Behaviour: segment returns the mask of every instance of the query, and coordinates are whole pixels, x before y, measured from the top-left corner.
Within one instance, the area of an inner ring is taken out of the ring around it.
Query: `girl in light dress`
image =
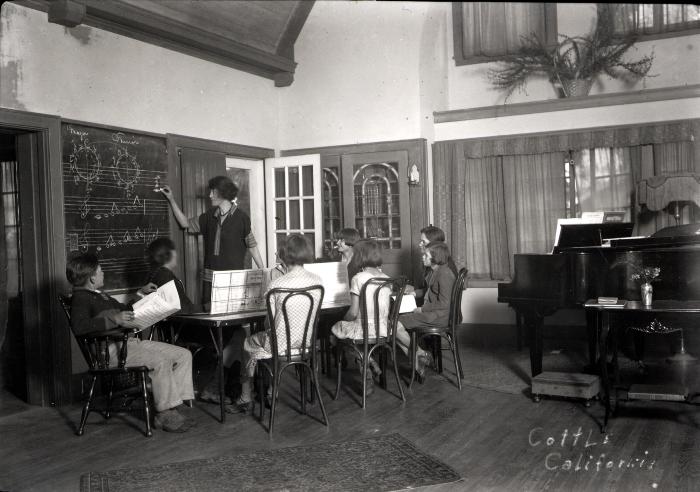
[[[363,338],[362,317],[362,312],[360,304],[360,294],[365,283],[374,277],[390,278],[381,271],[382,260],[381,247],[377,241],[369,239],[364,239],[357,242],[354,246],[353,261],[357,264],[359,271],[350,281],[351,304],[343,320],[336,323],[331,329],[331,344],[335,346],[337,339],[350,339],[357,340]],[[391,289],[387,286],[383,288],[379,296],[379,336],[387,336],[387,325],[390,308]],[[397,326],[397,343],[404,353],[408,356],[410,344],[410,337],[405,328]],[[367,302],[367,309],[369,337],[373,338],[375,331],[375,324],[374,302]],[[379,366],[374,359],[370,358],[369,362],[372,373],[376,376],[382,374]],[[373,299],[378,286],[370,285],[366,291],[366,299]],[[417,355],[418,360],[424,359],[431,356],[422,349],[418,348]],[[368,375],[367,382],[368,393],[372,391],[373,381],[370,374]],[[357,364],[360,369],[361,365]]]

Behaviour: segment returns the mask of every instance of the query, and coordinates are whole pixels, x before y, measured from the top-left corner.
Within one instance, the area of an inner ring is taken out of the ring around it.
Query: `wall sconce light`
[[[414,186],[419,184],[420,180],[419,172],[417,167],[415,164],[410,167],[409,171],[409,175],[408,184],[410,185],[414,185]]]

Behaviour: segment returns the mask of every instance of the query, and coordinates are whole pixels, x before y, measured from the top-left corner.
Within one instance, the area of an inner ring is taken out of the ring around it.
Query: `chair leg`
[[[461,382],[459,362],[458,356],[457,347],[452,338],[448,336],[446,336],[452,354],[455,367],[455,374],[460,392],[462,388]]]
[[[104,417],[108,420],[111,416],[111,412],[113,397],[114,382],[114,378],[110,376],[109,391],[108,389],[107,404],[106,409]]]
[[[459,374],[460,379],[464,379],[464,375],[462,366],[460,353],[458,340],[456,336],[455,336],[453,340],[454,345],[455,347],[456,359],[458,364]]]
[[[361,374],[362,380],[362,408],[365,409],[366,405],[366,381],[367,381],[366,377],[368,369],[368,365],[369,354],[368,357],[362,357],[362,370]]]
[[[336,400],[339,398],[340,392],[342,373],[342,349],[340,346],[336,346],[336,358],[337,380],[336,390],[334,400]]]
[[[144,403],[144,415],[146,423],[146,437],[152,437],[151,421],[150,408],[150,401],[147,388],[146,379],[147,375],[143,371],[140,375],[141,386]]]
[[[256,368],[256,372],[258,384],[258,394],[260,401],[259,420],[262,422],[264,416],[265,402],[264,388],[263,381],[264,377],[260,362]]]
[[[404,403],[406,400],[405,396],[399,375],[396,353],[395,350],[388,349],[391,353],[393,365],[393,369],[395,374],[395,378],[400,392],[401,399]]]
[[[97,376],[93,376],[92,379],[87,399],[82,409],[81,418],[77,432],[77,436],[82,436],[84,432],[84,428],[86,424],[87,418],[89,414],[95,387]]]
[[[320,389],[318,380],[318,376],[314,369],[309,368],[311,378],[313,387],[321,409],[324,420],[324,424],[329,427],[329,423],[324,404],[320,393]]]
[[[443,372],[442,355],[442,351],[441,336],[432,336],[433,341],[432,345],[436,371],[440,374]]]
[[[415,332],[411,332],[411,341],[409,353],[410,354],[411,374],[410,381],[408,387],[411,388],[415,378],[416,366],[415,362],[416,358],[416,342],[417,344]]]
[[[300,396],[301,408],[302,414],[307,415],[306,404],[306,375],[303,366],[296,365],[296,367],[299,378],[300,388]]]
[[[272,399],[270,412],[269,425],[269,429],[268,431],[271,438],[272,435],[274,423],[274,420],[278,397],[280,380],[281,378],[281,372],[277,372],[279,373],[274,374],[272,380],[273,387],[272,388]]]

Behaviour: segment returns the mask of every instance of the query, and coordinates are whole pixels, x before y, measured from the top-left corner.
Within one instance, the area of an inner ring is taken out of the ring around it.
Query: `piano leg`
[[[531,372],[533,378],[542,372],[543,346],[543,323],[544,317],[538,313],[532,312],[524,313],[525,325],[531,335],[530,350]]]
[[[606,433],[609,417],[611,412],[610,391],[607,363],[607,358],[609,337],[615,335],[610,333],[610,328],[609,313],[604,310],[597,313],[597,324],[599,335],[599,350],[600,354],[599,361],[599,365],[605,410],[604,422],[601,429],[601,433]]]
[[[586,310],[587,336],[589,358],[589,364],[584,368],[584,372],[590,374],[599,374],[598,361],[598,350],[600,331],[600,327],[598,318],[599,314],[597,311],[594,312]]]

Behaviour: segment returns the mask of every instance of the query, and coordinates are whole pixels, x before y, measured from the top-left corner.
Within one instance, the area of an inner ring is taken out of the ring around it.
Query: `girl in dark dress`
[[[147,281],[155,284],[159,287],[172,280],[174,281],[179,295],[181,308],[181,313],[191,313],[201,311],[201,307],[193,303],[187,296],[183,283],[173,272],[177,264],[177,256],[174,243],[171,239],[162,237],[155,240],[149,244],[146,251],[151,270]]]

